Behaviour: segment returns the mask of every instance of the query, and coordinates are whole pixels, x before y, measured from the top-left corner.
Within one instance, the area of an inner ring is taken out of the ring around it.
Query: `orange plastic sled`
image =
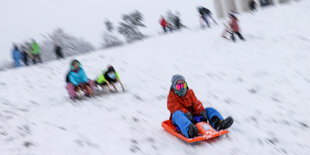
[[[162,127],[167,131],[177,137],[188,143],[192,143],[197,142],[214,138],[228,133],[228,130],[223,130],[217,131],[214,129],[213,129],[211,125],[205,122],[200,122],[196,124],[197,127],[199,131],[199,136],[198,136],[194,138],[188,138],[181,134],[177,132],[176,131],[176,127],[172,124],[170,120],[165,120],[167,121],[162,122]]]

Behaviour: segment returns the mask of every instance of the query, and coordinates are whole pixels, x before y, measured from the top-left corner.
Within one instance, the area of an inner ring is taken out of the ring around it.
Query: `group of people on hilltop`
[[[230,20],[228,24],[224,24],[225,26],[225,30],[222,36],[224,38],[229,39],[226,35],[227,33],[230,34],[230,38],[232,41],[236,41],[235,36],[236,35],[242,40],[244,41],[245,40],[243,36],[240,31],[240,28],[238,22],[239,22],[234,12],[232,10],[229,14],[229,18]],[[175,15],[174,20],[172,20],[172,23],[167,21],[165,17],[161,16],[160,23],[161,26],[164,32],[171,32],[175,29],[177,30],[181,29],[182,23],[181,25],[180,18],[178,15]],[[197,9],[198,12],[200,16],[199,16],[201,20],[201,27],[203,28],[206,26],[210,28],[211,27],[210,24],[209,20],[211,19],[214,23],[215,24],[217,24],[217,22],[213,17],[213,16],[212,12],[208,9],[202,6],[198,6]],[[251,10],[255,10],[256,4],[254,0],[251,0],[249,4]]]
[[[32,43],[26,43],[26,45],[22,45],[21,48],[14,44],[13,51],[13,58],[15,67],[21,67],[22,65],[21,60],[25,66],[29,66],[29,59],[31,59],[33,64],[39,63],[43,63],[40,55],[41,49],[38,43],[34,40],[32,40]],[[224,24],[225,26],[225,30],[223,34],[222,35],[223,38],[230,39],[225,35],[230,34],[230,38],[232,41],[236,41],[235,36],[236,34],[241,40],[245,40],[245,39],[242,34],[241,35],[240,28],[238,22],[239,22],[236,16],[233,12],[230,12],[229,15],[230,19],[229,24]],[[181,22],[179,15],[179,13],[175,13],[177,14],[172,14],[171,13],[172,17],[169,17],[169,22],[165,17],[161,16],[160,23],[161,26],[164,32],[171,32],[175,30],[179,30],[183,27],[185,27]],[[216,20],[213,17],[213,16],[212,12],[208,9],[202,6],[198,6],[197,10],[200,16],[202,23],[201,22],[202,27],[206,27],[204,26],[210,27],[210,21],[209,23],[210,18],[215,24],[217,24]],[[64,54],[63,54],[61,46],[57,43],[54,43],[54,49],[56,56],[56,58],[64,58]],[[256,5],[255,0],[250,0],[249,5],[249,6],[251,10],[255,10],[256,9]]]
[[[21,61],[24,63],[22,64],[26,66],[30,65],[29,59],[33,60],[32,61],[32,64],[42,63],[41,54],[41,49],[38,43],[34,40],[33,39],[31,43],[26,43],[25,45],[21,45],[19,48],[15,43],[13,46],[12,56],[14,61],[14,66],[17,67],[21,67],[22,65]],[[63,51],[62,53],[62,49],[56,42],[55,44],[55,53],[57,58],[64,58]]]
[[[101,88],[101,93],[105,93],[104,90],[106,88],[111,92],[118,92],[118,90],[115,84],[118,83],[121,85],[123,91],[125,91],[124,87],[120,79],[120,77],[118,73],[114,68],[112,65],[109,65],[105,71],[101,74],[94,80],[89,79],[84,70],[82,67],[81,63],[77,60],[73,60],[70,65],[70,71],[67,73],[66,78],[66,84],[67,82],[66,88],[70,97],[70,99],[74,100],[78,100],[82,97],[78,94],[84,91],[85,95],[85,96],[89,97],[94,96],[96,89],[97,87],[97,89]]]
[[[176,13],[178,14],[173,15],[172,19],[173,18],[169,23],[167,20],[164,16],[161,16],[160,23],[160,24],[162,28],[165,33],[167,32],[171,32],[175,30],[179,30],[183,27],[185,27],[181,22],[179,15],[179,13]]]
[[[22,61],[24,65],[28,66],[29,64],[29,57],[32,61],[34,65],[35,64],[38,62],[41,63],[42,61],[41,57],[40,56],[40,50],[41,50],[39,45],[38,44],[35,40],[32,40],[32,43],[26,43],[26,45],[23,45],[19,48],[15,43],[13,46],[13,50],[12,55],[14,62],[14,66],[17,67],[21,67],[22,65],[21,61]]]

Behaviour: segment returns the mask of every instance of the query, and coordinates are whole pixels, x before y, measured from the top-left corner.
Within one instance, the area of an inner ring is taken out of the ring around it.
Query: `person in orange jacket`
[[[215,130],[221,130],[229,128],[233,123],[232,117],[228,117],[224,120],[220,113],[213,108],[209,107],[210,108],[204,108],[203,105],[196,97],[193,90],[188,87],[184,77],[181,75],[174,75],[171,81],[172,83],[168,97],[167,106],[171,114],[170,119],[175,126],[179,127],[183,135],[189,138],[192,138],[198,135],[198,128],[193,124],[195,123],[193,117],[196,116],[202,116],[202,121],[209,122]]]
[[[238,24],[238,20],[236,16],[234,14],[230,13],[229,15],[231,19],[230,24],[229,24],[232,31],[231,36],[231,38],[234,42],[235,40],[234,34],[237,34],[238,36],[241,40],[245,40],[241,33],[240,34],[240,29]]]

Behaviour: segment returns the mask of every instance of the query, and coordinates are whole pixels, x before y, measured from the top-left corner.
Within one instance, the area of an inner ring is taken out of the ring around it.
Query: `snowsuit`
[[[234,34],[237,34],[238,36],[241,40],[245,40],[243,36],[241,35],[240,30],[238,23],[238,19],[236,17],[232,17],[232,19],[230,23],[231,31],[232,29],[231,38],[234,42],[235,40]]]
[[[13,52],[13,58],[15,67],[21,67],[20,59],[22,58],[22,54],[21,53],[18,49],[14,49]]]
[[[167,33],[167,28],[170,28],[167,26],[169,26],[167,21],[163,18],[160,20],[160,25],[161,25],[165,33],[166,31]]]
[[[209,9],[202,7],[198,9],[198,11],[201,16],[201,17],[207,25],[209,28],[210,26],[208,19],[209,18],[210,18],[214,21],[213,22],[217,24],[217,23],[214,18],[213,19],[212,13]]]
[[[119,75],[116,71],[106,71],[98,77],[95,82],[97,84],[102,86],[107,85],[107,80],[110,83],[114,83],[118,81],[116,80],[120,79],[119,76]]]
[[[79,70],[76,71],[72,70],[68,73],[67,78],[67,84],[66,88],[71,98],[73,98],[77,97],[77,95],[76,91],[77,87],[81,87],[82,89],[87,90],[86,87],[86,85],[90,87],[93,91],[94,89],[94,82],[87,77],[85,73],[83,68],[80,67]],[[90,93],[91,92],[87,92],[88,96]]]
[[[28,53],[24,50],[23,49],[22,55],[24,64],[27,66],[29,65],[28,62],[28,57],[29,57]]]
[[[188,129],[192,122],[187,118],[186,113],[191,112],[192,116],[197,116],[205,109],[209,122],[211,122],[212,117],[216,116],[221,120],[223,120],[223,118],[219,112],[218,112],[213,108],[204,108],[202,104],[196,97],[192,89],[188,89],[186,95],[182,97],[180,97],[174,93],[173,88],[172,88],[169,93],[168,97],[167,106],[171,114],[170,119],[174,125],[178,126],[183,134],[187,137],[189,137],[188,134]],[[213,123],[210,124],[214,127],[215,127]]]
[[[31,53],[33,56],[33,60],[32,58],[33,64],[36,64],[37,63],[36,59],[38,59],[39,62],[42,62],[40,55],[40,46],[35,42],[34,41],[31,45]]]
[[[62,48],[59,46],[55,46],[55,52],[57,59],[64,58],[64,56],[62,52]]]

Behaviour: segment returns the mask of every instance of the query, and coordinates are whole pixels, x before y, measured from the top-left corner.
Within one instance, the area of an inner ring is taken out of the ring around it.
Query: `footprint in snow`
[[[281,102],[278,98],[274,97],[271,97],[271,98],[274,102],[281,103]]]
[[[257,90],[253,88],[249,89],[248,88],[248,92],[252,94],[256,94],[257,92]]]
[[[23,147],[24,145],[27,149],[28,148],[32,146],[35,146],[32,142],[26,141],[23,143]]]
[[[136,95],[133,95],[133,98],[140,101],[144,101],[143,100],[140,96]]]
[[[7,85],[6,83],[2,82],[0,82],[0,86],[3,87]]]
[[[133,121],[137,123],[140,121],[138,118],[134,117],[132,117]]]
[[[8,100],[4,98],[0,98],[0,103],[4,105],[9,105],[9,101]]]
[[[305,124],[307,123],[302,122],[298,122],[302,127],[307,128],[309,129],[309,125]]]
[[[138,145],[138,141],[134,139],[131,139],[131,146],[129,150],[131,150],[129,151],[136,153],[134,152],[140,151],[140,149]]]

